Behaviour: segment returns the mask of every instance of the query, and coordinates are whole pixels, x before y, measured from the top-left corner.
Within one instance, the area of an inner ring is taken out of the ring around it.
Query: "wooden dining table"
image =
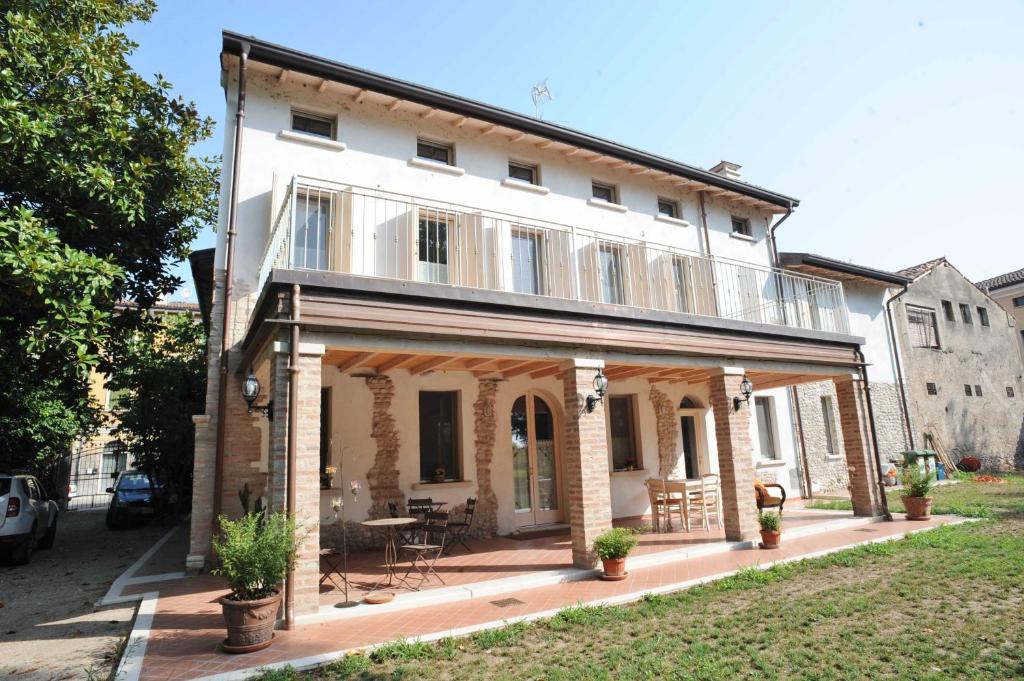
[[[682,508],[684,520],[688,526],[689,520],[688,498],[691,493],[699,492],[703,489],[701,478],[685,478],[683,479],[665,479],[666,491],[666,495],[681,495],[677,497],[682,499]],[[655,528],[659,527],[659,517],[656,505],[652,509],[652,518]],[[672,525],[671,514],[666,513],[666,529],[671,531]]]

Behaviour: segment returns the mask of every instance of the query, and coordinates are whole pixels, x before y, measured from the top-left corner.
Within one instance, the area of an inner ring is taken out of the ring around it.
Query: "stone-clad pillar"
[[[860,378],[852,375],[844,375],[833,378],[836,388],[837,402],[847,464],[852,503],[855,515],[869,517],[880,515],[882,511],[880,493],[877,483],[876,470],[868,431],[869,425],[867,414],[866,396]]]
[[[754,485],[753,452],[750,434],[750,411],[753,403],[742,404],[738,410],[734,408],[733,397],[740,395],[740,386],[744,373],[742,368],[726,367],[710,372],[710,400],[714,415],[721,486],[723,517],[726,539],[730,541],[743,541],[752,539],[757,536],[759,527],[757,519]]]
[[[564,436],[564,464],[572,545],[573,562],[576,567],[593,568],[598,560],[592,550],[593,539],[612,527],[607,435],[604,404],[599,402],[591,414],[582,413],[586,396],[593,393],[593,382],[598,369],[603,368],[603,361],[575,359],[567,366],[563,374],[565,419]]]

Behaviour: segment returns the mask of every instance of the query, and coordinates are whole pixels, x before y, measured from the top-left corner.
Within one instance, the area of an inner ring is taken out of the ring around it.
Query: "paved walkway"
[[[723,542],[712,548],[701,548],[702,555],[680,559],[675,551],[664,562],[650,561],[650,566],[632,570],[629,578],[619,583],[585,579],[409,609],[369,612],[356,618],[303,624],[290,631],[278,631],[273,645],[264,651],[237,657],[220,652],[218,645],[225,634],[217,598],[226,591],[221,580],[208,576],[168,581],[159,584],[159,597],[144,603],[140,611],[153,612],[142,619],[146,636],[135,636],[135,661],[128,660],[126,677],[158,681],[173,679],[244,679],[261,666],[291,664],[299,669],[335,659],[347,651],[402,638],[436,639],[448,635],[458,635],[516,620],[549,616],[559,609],[578,603],[610,603],[634,601],[645,593],[677,590],[727,575],[747,566],[766,567],[778,561],[796,560],[873,541],[883,541],[962,519],[946,516],[923,522],[899,520],[889,523],[849,523],[844,527],[784,540],[782,548],[775,550],[741,549]],[[516,603],[502,605],[494,602],[513,597]],[[146,590],[142,583],[125,590]],[[835,514],[821,514],[823,519]]]

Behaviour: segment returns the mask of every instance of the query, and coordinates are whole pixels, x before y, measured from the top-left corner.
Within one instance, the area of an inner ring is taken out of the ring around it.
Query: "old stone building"
[[[1015,320],[1019,338],[1024,349],[1024,268],[1004,274],[976,283],[978,287],[984,291],[1003,307]]]

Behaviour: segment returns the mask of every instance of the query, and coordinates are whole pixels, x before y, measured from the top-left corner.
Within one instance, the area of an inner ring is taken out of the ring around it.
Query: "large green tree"
[[[184,258],[200,227],[213,221],[216,203],[217,167],[214,159],[195,158],[189,151],[212,133],[212,121],[199,115],[195,105],[171,94],[169,85],[159,74],[150,81],[134,72],[126,59],[137,46],[122,32],[125,24],[149,20],[156,6],[149,0],[0,0],[0,386],[0,465],[38,467],[96,420],[86,400],[88,371],[96,367],[109,372],[119,363],[115,352],[144,320],[136,308],[114,314],[117,301],[133,301],[142,311],[180,285],[170,266]],[[50,427],[42,422],[59,414],[65,427]]]

